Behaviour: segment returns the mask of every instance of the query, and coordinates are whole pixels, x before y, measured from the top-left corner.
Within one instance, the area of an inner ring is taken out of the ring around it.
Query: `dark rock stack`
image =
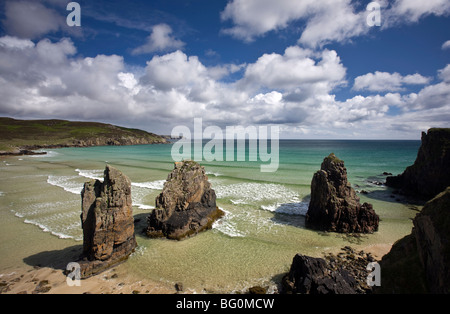
[[[131,181],[118,170],[110,166],[106,166],[103,183],[98,180],[85,183],[84,187],[81,193],[82,199],[82,212],[81,217],[83,232],[83,258],[79,263],[81,267],[81,277],[85,278],[96,274],[126,259],[134,250],[137,245],[134,230],[134,220],[132,210],[131,187]]]
[[[371,233],[378,230],[379,218],[373,209],[371,204],[365,203],[361,205],[355,191],[351,186],[347,179],[347,172],[343,161],[337,158],[334,154],[331,154],[323,160],[320,170],[314,174],[311,185],[311,198],[306,218],[306,226],[321,230],[345,233]]]
[[[168,176],[167,180],[161,193],[156,199],[156,206],[148,218],[148,226],[146,232],[149,237],[165,237],[178,240],[194,235],[203,230],[210,229],[214,221],[225,214],[216,206],[216,196],[206,175],[204,168],[194,161],[175,162],[174,170]]]
[[[362,251],[357,252],[350,247],[344,247],[342,252],[336,255],[329,254],[324,258],[316,258],[299,254],[294,257],[289,273],[284,276],[282,280],[282,288],[281,292],[287,294],[362,294],[371,293],[372,288],[367,285],[367,277],[369,273],[366,268],[368,264],[375,261],[371,255]]]
[[[447,187],[444,191],[431,200],[426,203],[421,212],[417,214],[413,221],[414,226],[411,234],[401,239],[395,243],[389,253],[384,256],[380,264],[382,269],[381,276],[382,286],[375,291],[383,293],[450,293],[450,187]]]
[[[409,166],[402,174],[395,176],[390,176],[386,178],[386,185],[395,188],[399,189],[401,193],[428,199],[443,191],[448,186],[450,186],[450,128],[431,128],[427,133],[422,132],[421,143],[416,160],[413,165]]]

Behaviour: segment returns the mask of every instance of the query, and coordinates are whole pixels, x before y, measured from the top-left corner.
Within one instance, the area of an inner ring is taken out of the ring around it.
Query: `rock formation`
[[[293,259],[289,273],[283,280],[283,293],[289,293],[312,294],[355,294],[354,286],[357,284],[355,280],[347,271],[332,271],[328,268],[325,260],[321,258],[316,258],[297,254]]]
[[[421,211],[416,216],[413,221],[414,226],[411,234],[403,238],[395,243],[389,253],[384,256],[381,262],[381,278],[382,286],[375,291],[383,293],[450,293],[450,187],[447,187],[444,191],[431,200],[427,202]]]
[[[311,198],[306,216],[306,226],[321,230],[346,233],[354,232],[357,233],[371,233],[378,230],[379,218],[373,209],[371,204],[365,203],[361,205],[355,191],[351,186],[347,179],[347,172],[343,161],[337,158],[334,154],[331,154],[322,161],[321,169],[314,174],[311,185]]]
[[[176,162],[173,170],[168,176],[167,180],[161,193],[156,199],[156,206],[148,218],[148,226],[146,232],[149,237],[165,237],[179,240],[198,233],[203,230],[211,228],[214,221],[225,214],[216,206],[216,195],[205,173],[204,168],[194,161],[184,161],[182,162]]]
[[[324,258],[316,258],[297,254],[293,259],[289,273],[282,278],[282,282],[281,293],[288,294],[296,293],[305,294],[364,294],[371,293],[372,289],[367,282],[367,277],[369,273],[367,269],[367,265],[375,260],[371,254],[363,251],[356,252],[353,248],[346,246],[337,254],[328,253]]]
[[[431,128],[427,133],[422,132],[421,143],[416,160],[413,165],[407,167],[403,173],[397,176],[390,176],[386,178],[386,185],[398,189],[404,194],[418,196],[427,199],[433,197],[442,191],[448,186],[450,186],[450,128]]]
[[[132,212],[131,187],[131,181],[117,169],[107,165],[104,174],[104,182],[98,180],[85,183],[84,187],[81,193],[82,199],[82,210],[81,219],[83,231],[83,259],[79,263],[81,267],[81,274],[82,278],[91,276],[104,270],[126,259],[134,250],[137,245],[134,232],[134,220]]]

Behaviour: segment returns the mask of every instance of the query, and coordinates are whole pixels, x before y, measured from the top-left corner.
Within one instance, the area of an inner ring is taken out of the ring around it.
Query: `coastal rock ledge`
[[[372,205],[368,203],[360,204],[360,200],[355,191],[351,186],[347,179],[347,171],[344,166],[344,162],[338,158],[333,153],[324,159],[321,165],[321,169],[314,174],[311,185],[311,198],[306,216],[306,226],[325,231],[345,233],[372,233],[378,230],[379,221],[379,217],[373,209]]]
[[[85,183],[81,193],[82,199],[82,210],[81,219],[83,231],[83,252],[82,259],[79,263],[81,267],[81,277],[86,278],[101,272],[114,265],[127,259],[137,246],[134,230],[134,220],[132,210],[131,187],[131,182],[129,178],[113,167],[107,165],[104,174],[104,178],[103,182],[98,180]]]
[[[216,195],[214,190],[212,189],[204,168],[194,161],[175,162],[173,171],[169,174],[164,186],[163,190],[156,200],[155,208],[147,219],[148,225],[146,233],[149,237],[166,237],[170,239],[180,240],[186,237],[194,235],[201,231],[211,228],[214,221],[223,216],[224,212],[219,209],[216,205]]]
[[[448,186],[450,186],[450,128],[431,128],[426,133],[422,131],[421,141],[421,145],[418,152],[417,157],[413,165],[407,167],[403,173],[396,176],[388,176],[386,179],[386,185],[397,189],[403,194],[424,198],[426,200],[428,200],[444,190]]]

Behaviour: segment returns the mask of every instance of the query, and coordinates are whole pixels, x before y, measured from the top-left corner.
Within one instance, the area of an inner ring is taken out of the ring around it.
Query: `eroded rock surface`
[[[360,200],[355,191],[351,186],[347,178],[347,171],[342,160],[338,159],[334,154],[330,154],[321,164],[321,169],[314,174],[311,185],[311,198],[306,218],[306,226],[321,230],[345,233],[371,233],[378,230],[379,218],[373,209],[372,205],[368,203],[360,204]]]
[[[216,206],[216,195],[205,173],[204,168],[194,161],[175,162],[173,171],[168,176],[162,192],[156,199],[156,206],[148,218],[148,227],[146,232],[149,237],[165,237],[179,240],[194,235],[203,230],[211,228],[214,221],[221,217],[224,213]]]

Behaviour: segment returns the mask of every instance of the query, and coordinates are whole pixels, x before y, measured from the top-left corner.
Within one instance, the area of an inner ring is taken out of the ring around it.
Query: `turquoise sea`
[[[260,172],[260,161],[202,161],[217,196],[217,205],[226,212],[226,216],[214,224],[214,228],[182,242],[163,239],[148,239],[142,231],[146,224],[146,218],[155,204],[155,198],[161,191],[165,180],[172,169],[171,144],[52,149],[43,155],[0,158],[0,273],[18,266],[37,264],[42,257],[49,264],[49,256],[75,251],[82,246],[82,232],[80,219],[81,207],[80,192],[85,181],[102,178],[106,162],[117,168],[131,179],[138,249],[121,267],[138,278],[145,278],[169,284],[181,281],[188,292],[238,292],[254,285],[265,285],[274,288],[281,275],[288,271],[292,259],[297,252],[319,257],[328,252],[335,252],[346,245],[364,249],[379,245],[390,245],[411,231],[413,218],[418,207],[410,204],[382,184],[385,180],[384,172],[398,174],[414,162],[421,141],[305,140],[279,140],[279,169],[275,172]],[[364,190],[369,194],[359,194],[362,202],[371,202],[381,219],[379,231],[373,234],[356,237],[305,229],[304,219],[308,206],[311,178],[324,159],[332,152],[345,162],[350,182],[357,192]]]

